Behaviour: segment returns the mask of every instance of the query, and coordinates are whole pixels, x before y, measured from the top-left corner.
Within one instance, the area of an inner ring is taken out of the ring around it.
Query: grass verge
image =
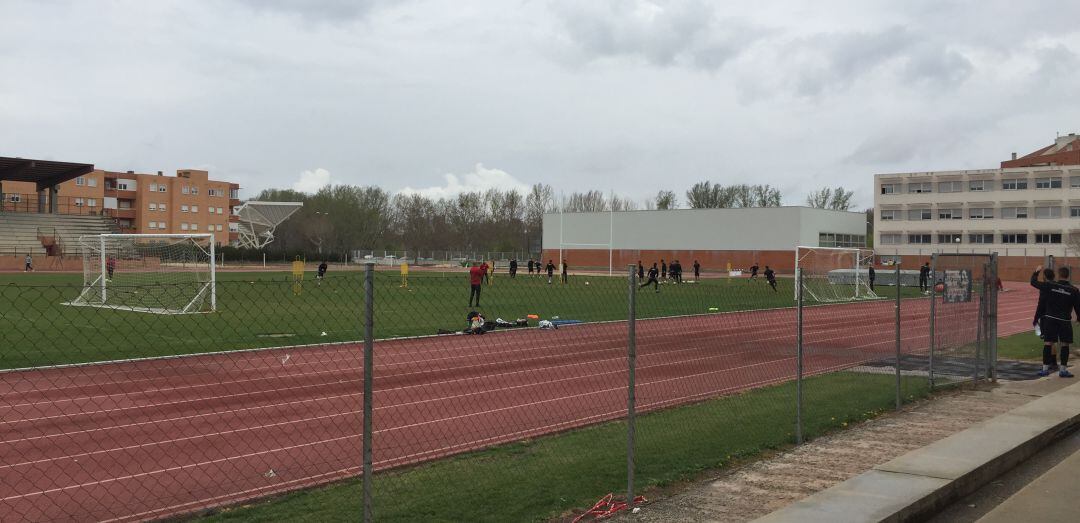
[[[1042,342],[1034,335],[1033,331],[1026,331],[1009,336],[998,338],[998,359],[1005,359],[1042,362]]]
[[[553,518],[574,507],[584,508],[608,492],[622,493],[626,486],[626,423],[611,422],[562,434],[510,444],[433,462],[401,471],[377,474],[375,486],[375,513],[378,521],[533,521]],[[717,469],[794,443],[794,383],[787,383],[639,416],[637,427],[636,489],[640,491],[694,478],[704,470]],[[804,433],[808,439],[876,416],[894,405],[894,378],[890,375],[840,372],[807,379],[804,390]],[[204,521],[356,521],[361,511],[360,481],[350,480],[249,505],[226,509],[206,517]],[[903,378],[908,401],[928,395],[925,378]]]

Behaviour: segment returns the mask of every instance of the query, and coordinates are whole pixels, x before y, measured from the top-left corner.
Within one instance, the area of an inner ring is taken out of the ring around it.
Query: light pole
[[[958,234],[954,237],[954,242],[956,245],[957,249],[956,251],[958,255],[959,253],[960,246],[961,240],[961,236],[962,235]]]

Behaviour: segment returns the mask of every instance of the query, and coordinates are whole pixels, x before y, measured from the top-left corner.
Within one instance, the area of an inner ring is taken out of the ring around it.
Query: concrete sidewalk
[[[1061,461],[996,507],[978,521],[988,523],[1008,523],[1027,520],[1052,523],[1063,522],[1071,522],[1080,520],[1080,502],[1075,495],[1075,491],[1080,481],[1080,449],[1064,457]]]
[[[1080,423],[1080,383],[1074,383],[961,432],[877,466],[871,470],[758,519],[762,522],[818,522],[827,523],[881,521],[902,521],[925,517],[972,491],[1023,461]],[[1040,503],[1048,505],[1045,510],[1055,510],[1071,499],[1064,489],[1075,485],[1067,479],[1075,478],[1077,463],[1069,462],[1073,466],[1055,467],[1055,475],[1025,489],[1026,495],[1018,494],[1012,509],[1002,505],[1002,518],[993,521],[1016,521],[1020,512],[1003,512],[1007,510],[1024,511],[1022,517],[1042,519],[1028,511]],[[1061,386],[1061,381],[1041,379],[1038,385],[1050,388]],[[1039,491],[1053,486],[1055,492]]]

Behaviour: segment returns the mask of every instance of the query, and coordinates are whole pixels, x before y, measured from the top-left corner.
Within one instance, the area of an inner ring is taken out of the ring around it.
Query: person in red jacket
[[[474,262],[469,270],[469,274],[471,289],[469,301],[469,307],[473,306],[473,299],[475,296],[475,306],[480,307],[480,298],[481,288],[486,270],[478,263]]]

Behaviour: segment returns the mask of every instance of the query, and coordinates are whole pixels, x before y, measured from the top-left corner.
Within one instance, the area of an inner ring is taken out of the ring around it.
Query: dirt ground
[[[691,485],[679,492],[651,502],[634,515],[623,514],[619,521],[667,522],[705,521],[739,522],[752,520],[862,473],[877,465],[960,431],[1026,403],[1058,388],[1065,380],[1044,380],[1008,382],[940,393],[931,399],[910,405],[898,412],[882,416],[808,443],[804,445]]]

